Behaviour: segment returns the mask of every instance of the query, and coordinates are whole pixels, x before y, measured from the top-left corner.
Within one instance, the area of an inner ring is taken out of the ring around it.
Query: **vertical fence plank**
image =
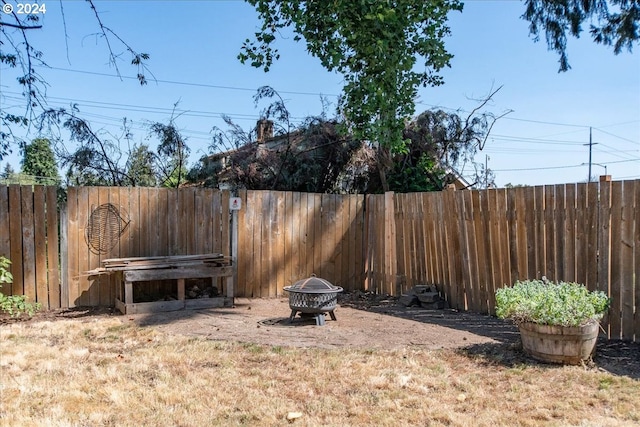
[[[5,185],[0,185],[0,257],[11,258],[11,237],[12,235],[10,226],[9,203],[9,187]],[[2,292],[6,294],[11,294],[11,284],[3,284]]]
[[[184,188],[180,190],[182,194],[185,194],[183,209],[184,213],[180,222],[181,234],[185,237],[183,254],[188,255],[197,254],[196,243],[196,237],[197,231],[196,227],[197,223],[197,213],[195,209],[195,202],[196,188]],[[228,254],[228,250],[224,251],[221,244],[221,253]],[[218,205],[218,212],[221,212],[221,205]],[[228,244],[228,239],[226,243]]]
[[[287,192],[285,195],[285,210],[284,214],[285,228],[285,242],[284,246],[285,266],[284,286],[288,286],[294,283],[299,270],[299,264],[303,258],[300,252],[300,237],[299,232],[300,228],[301,214],[299,209],[300,193],[296,192]]]
[[[518,187],[513,190],[515,201],[516,241],[517,265],[516,269],[517,271],[516,276],[512,276],[512,283],[518,280],[526,280],[528,277],[528,249],[526,215],[526,201],[525,192],[523,187]]]
[[[537,247],[538,243],[536,237],[536,222],[535,218],[536,212],[536,199],[535,188],[531,187],[527,187],[523,189],[524,205],[524,215],[526,234],[526,244],[527,264],[526,279],[534,279],[539,277],[537,267]]]
[[[246,297],[248,293],[247,290],[247,271],[249,267],[250,259],[249,251],[252,249],[249,246],[248,237],[252,234],[246,232],[247,222],[247,212],[250,208],[247,204],[247,189],[242,189],[237,193],[241,200],[241,208],[238,212],[237,218],[238,222],[238,242],[237,259],[235,260],[237,267],[237,271],[236,296]]]
[[[565,265],[563,261],[565,253],[565,229],[566,216],[565,185],[555,185],[555,209],[554,213],[555,231],[555,255],[556,277],[558,281],[566,281],[565,272]]]
[[[458,225],[459,255],[457,259],[459,268],[458,279],[460,283],[458,287],[461,294],[459,297],[461,306],[465,311],[474,304],[471,271],[471,259],[469,240],[469,231],[467,228],[467,215],[464,196],[466,191],[455,191],[454,198],[456,203],[457,219]]]
[[[285,216],[284,212],[285,206],[285,193],[280,191],[275,192],[276,198],[274,208],[274,227],[273,231],[274,239],[274,256],[273,261],[276,268],[276,277],[275,288],[270,290],[269,296],[274,297],[272,296],[282,295],[283,291],[285,274],[284,266],[286,261],[284,248],[285,226],[284,220]]]
[[[42,304],[45,309],[49,309],[48,281],[47,272],[46,232],[46,220],[45,187],[37,185],[33,187],[33,206],[35,261],[36,301]]]
[[[430,263],[428,257],[427,240],[424,220],[422,220],[424,208],[423,203],[423,199],[419,193],[413,193],[406,196],[403,208],[409,216],[406,223],[409,247],[409,260],[408,265],[413,279],[410,286],[428,284],[429,282],[429,275]]]
[[[300,257],[296,276],[294,278],[294,282],[306,277],[310,277],[313,272],[313,243],[314,221],[314,212],[313,197],[306,193],[300,193],[298,210],[301,216],[300,220],[299,239],[299,251]]]
[[[620,337],[625,340],[633,340],[634,334],[634,293],[633,258],[634,248],[633,244],[634,238],[634,225],[635,219],[638,215],[635,205],[635,195],[634,186],[636,182],[632,181],[623,181],[621,185],[624,191],[622,196],[620,217],[621,221],[620,228],[620,235],[618,239],[620,249],[619,255],[620,261],[618,266],[620,279],[621,319],[621,333]]]
[[[556,275],[556,262],[555,255],[556,251],[555,232],[555,224],[554,220],[555,210],[555,187],[550,185],[544,187],[544,215],[543,219],[545,240],[545,261],[546,269],[544,275],[550,280],[556,281],[558,279]]]
[[[78,249],[79,247],[77,269],[73,270],[73,274],[80,276],[78,280],[77,299],[73,302],[77,306],[90,306],[90,296],[88,290],[90,285],[88,276],[81,275],[81,272],[89,270],[89,263],[90,249],[86,239],[87,226],[89,221],[90,215],[93,209],[97,207],[97,197],[94,198],[94,189],[87,187],[79,187],[78,192]]]
[[[487,301],[487,308],[490,314],[495,312],[495,298],[494,298],[496,282],[498,282],[500,277],[499,270],[495,267],[499,260],[499,253],[494,250],[495,246],[494,242],[495,236],[495,230],[493,224],[494,219],[491,213],[494,211],[495,201],[495,195],[494,190],[487,190],[482,192],[481,204],[481,208],[483,212],[483,236],[485,245],[485,260],[488,266],[487,277],[487,281],[485,287],[485,294]]]
[[[586,243],[586,259],[587,267],[586,284],[588,289],[593,290],[599,289],[599,278],[598,273],[599,269],[598,260],[598,253],[605,248],[599,248],[598,237],[600,232],[599,227],[599,212],[600,206],[599,183],[589,183],[587,193],[587,211],[586,232],[587,236]]]
[[[158,217],[158,225],[155,238],[161,255],[170,255],[170,243],[169,231],[175,221],[169,215],[169,189],[165,188],[157,188],[155,194]],[[211,209],[206,202],[210,201],[211,190],[207,190],[205,194],[205,200],[203,203],[204,212],[208,215],[202,235],[207,241],[207,245],[205,253],[213,252],[212,246],[211,229]]]
[[[385,292],[391,295],[397,294],[397,265],[396,261],[397,257],[396,248],[395,213],[394,195],[394,192],[387,192],[384,196],[384,223],[383,227],[384,233],[384,251],[383,253],[385,258],[384,262],[385,268]]]
[[[9,221],[9,195],[8,191],[9,187],[6,185],[0,185],[0,255],[9,258],[10,256],[10,239],[11,235]]]
[[[589,234],[588,225],[588,220],[587,205],[588,199],[587,195],[588,187],[586,183],[579,183],[576,187],[576,214],[575,253],[576,263],[575,268],[576,274],[575,281],[587,285],[587,279],[588,259],[587,256],[588,238]]]
[[[87,278],[86,287],[81,290],[86,293],[88,297],[86,305],[93,306],[97,306],[101,304],[101,292],[104,284],[105,288],[108,283],[108,279],[100,276],[86,277],[83,272],[100,266],[100,250],[94,248],[88,247],[87,256],[87,264],[83,266],[78,274]],[[108,187],[96,187],[89,190],[89,221],[94,211],[100,207],[109,203],[109,191]],[[115,257],[118,255],[113,253],[113,247],[111,247],[111,241],[108,241],[103,245],[108,248],[105,259]],[[100,244],[99,248],[104,246]]]
[[[150,222],[149,193],[149,189],[145,187],[137,188],[139,201],[137,216],[140,229],[140,232],[138,236],[140,252],[140,256],[148,256],[151,250],[148,237],[152,230],[152,226]],[[187,236],[181,236],[182,233],[176,230],[176,234],[179,240],[178,250],[177,254],[185,254],[184,249],[184,240]],[[185,206],[184,199],[186,197],[186,193],[180,192],[181,197],[179,197],[178,206],[183,207]],[[180,216],[175,217],[176,229],[180,222],[179,218],[184,218],[186,223],[186,218],[183,216],[185,212],[181,208],[180,212]]]
[[[287,238],[288,245],[285,249],[288,256],[291,258],[286,280],[285,286],[288,286],[305,277],[310,277],[304,275],[306,271],[306,229],[307,219],[306,194],[299,192],[290,192],[286,202],[288,202],[286,215],[291,215],[288,219],[289,234]]]
[[[634,218],[634,229],[635,231],[633,240],[634,250],[633,270],[632,275],[634,283],[634,304],[635,308],[634,315],[634,338],[636,342],[640,342],[640,217],[637,212],[640,212],[640,180],[636,180],[634,183],[635,190],[634,191],[634,200],[635,200],[633,212],[635,212]]]
[[[472,191],[463,190],[464,206],[464,214],[465,228],[467,235],[467,242],[469,270],[469,276],[468,280],[469,288],[468,293],[470,294],[469,299],[469,309],[477,312],[481,310],[480,295],[479,288],[480,286],[478,262],[478,255],[474,217],[475,214],[473,206]]]
[[[562,262],[564,269],[564,273],[563,277],[565,281],[576,282],[576,244],[577,240],[576,225],[576,184],[569,184],[565,186],[565,226],[563,236],[564,253],[562,257]]]
[[[431,199],[434,216],[433,226],[435,238],[435,245],[438,256],[438,284],[442,285],[442,292],[448,293],[448,282],[447,253],[445,244],[446,240],[446,231],[445,216],[443,210],[443,205],[444,201],[443,197],[444,193],[440,195],[433,194],[432,201]]]
[[[245,228],[247,238],[245,241],[246,252],[244,252],[240,247],[240,251],[246,253],[247,263],[247,280],[245,294],[246,297],[256,297],[260,296],[258,277],[258,273],[261,266],[260,262],[261,256],[261,240],[254,237],[261,236],[261,225],[262,200],[258,191],[247,191],[247,208]]]
[[[422,219],[424,216],[424,200],[419,193],[413,193],[408,200],[410,206],[404,208],[410,212],[411,218],[409,225],[413,231],[410,234],[412,249],[416,261],[412,260],[413,268],[413,273],[416,278],[414,284],[429,284],[428,271],[430,267],[427,257],[427,240],[425,236],[425,223]]]
[[[403,194],[396,194],[393,200],[394,206],[394,216],[393,220],[397,232],[395,241],[393,242],[396,253],[396,259],[397,279],[399,286],[399,291],[401,295],[403,292],[403,288],[407,282],[407,278],[411,276],[410,269],[408,272],[406,263],[409,257],[405,255],[407,251],[405,249],[406,240],[404,229],[405,213],[403,212],[402,199]]]
[[[350,247],[350,243],[349,239],[350,235],[350,229],[352,225],[351,210],[351,206],[352,196],[347,194],[338,196],[341,201],[342,209],[342,220],[341,243],[342,248],[340,257],[341,261],[341,283],[343,284],[344,288],[350,290],[353,281],[350,277],[349,270],[351,259],[351,254],[349,253]]]
[[[180,215],[180,201],[178,195],[178,190],[174,188],[167,188],[167,209],[166,213],[168,220],[167,230],[168,236],[168,246],[167,251],[168,255],[176,255],[181,254],[180,249],[180,239],[178,226]],[[136,257],[140,253],[138,250]],[[140,226],[138,223],[138,230]]]
[[[49,309],[56,309],[61,307],[60,271],[59,242],[59,229],[57,192],[55,186],[48,186],[46,189],[46,216],[47,238],[47,277],[49,300]]]
[[[475,242],[478,272],[477,283],[477,296],[475,300],[479,311],[484,313],[488,312],[487,291],[487,286],[491,280],[490,268],[486,249],[487,245],[486,240],[488,237],[485,232],[485,216],[481,206],[481,192],[477,190],[470,191],[473,214],[473,223],[474,233],[476,237],[476,244]]]
[[[331,256],[334,267],[334,278],[332,283],[337,284],[341,287],[343,283],[341,275],[342,271],[342,265],[343,249],[342,245],[343,239],[343,217],[344,213],[342,204],[343,200],[342,195],[335,195],[335,206],[334,210],[335,214],[334,233],[334,249]]]
[[[355,213],[356,217],[355,222],[356,226],[355,239],[355,260],[356,264],[355,271],[356,285],[359,289],[366,290],[365,281],[366,264],[365,260],[366,250],[365,244],[366,238],[365,217],[366,213],[365,208],[365,196],[360,194],[355,196],[356,200],[356,206]]]
[[[545,193],[546,189],[543,185],[534,187],[535,209],[535,226],[536,256],[536,278],[540,279],[543,276],[548,276],[547,261],[546,233],[545,220],[546,209],[545,202]]]
[[[347,264],[348,268],[347,273],[348,287],[348,291],[354,291],[363,289],[359,285],[356,273],[360,263],[356,249],[356,245],[358,230],[357,220],[358,210],[358,195],[349,195],[349,222],[347,238],[348,246],[348,260]]]
[[[195,217],[194,254],[202,254],[211,252],[213,251],[205,251],[206,243],[210,238],[213,228],[211,211],[212,209],[212,198],[208,197],[212,189],[196,189],[194,197],[194,215]],[[229,250],[221,252],[229,256]],[[228,203],[226,207],[220,207],[228,209]]]
[[[458,261],[460,258],[460,241],[458,237],[457,227],[459,226],[459,216],[456,204],[455,195],[455,190],[451,189],[444,192],[443,196],[444,204],[442,213],[445,217],[445,225],[446,229],[445,242],[447,258],[446,261],[448,266],[447,270],[447,287],[451,298],[449,302],[451,308],[464,310],[464,306],[461,274],[461,270]]]
[[[25,293],[24,286],[24,275],[23,270],[24,258],[23,254],[22,221],[22,211],[21,188],[17,185],[10,185],[8,191],[9,200],[10,256],[12,263],[9,269],[13,276],[13,283],[5,285],[4,290],[7,295],[22,295]]]
[[[509,280],[505,285],[510,285],[520,278],[519,266],[520,262],[520,255],[518,251],[518,224],[517,217],[519,213],[516,207],[516,193],[515,189],[506,190],[507,204],[506,216],[508,237],[507,242],[509,257]]]
[[[229,250],[225,251],[221,235],[221,216],[225,209],[228,210],[228,204],[223,207],[222,195],[222,191],[213,188],[209,194],[209,198],[207,202],[207,210],[210,214],[210,220],[211,225],[209,237],[211,241],[211,253],[220,253],[227,254]]]
[[[620,181],[611,183],[611,207],[610,216],[611,220],[610,235],[610,260],[609,264],[610,274],[610,279],[609,294],[612,299],[609,315],[610,338],[620,339],[622,334],[622,326],[621,322],[622,318],[624,302],[622,298],[624,294],[625,281],[623,277],[623,267],[625,260],[624,240],[623,229],[623,182]]]
[[[272,224],[273,194],[270,192],[262,192],[262,211],[263,215],[262,224],[261,269],[259,270],[265,274],[257,279],[261,282],[260,289],[260,297],[268,297],[271,283],[275,281],[274,272],[274,266],[272,260],[272,249],[273,245]]]
[[[322,261],[323,229],[323,210],[327,208],[323,204],[323,197],[319,194],[312,194],[313,204],[313,210],[312,208],[313,216],[313,271],[318,277],[322,277]]]
[[[512,282],[511,277],[509,239],[509,228],[507,214],[507,196],[506,189],[496,189],[496,202],[497,216],[498,232],[497,236],[499,237],[498,241],[500,248],[499,266],[501,270],[501,281],[496,284],[497,286],[494,291],[505,286],[509,286]]]
[[[79,226],[78,221],[78,187],[69,187],[67,190],[67,243],[67,269],[63,272],[66,276],[66,285],[61,297],[63,308],[75,306],[74,301],[77,297],[78,293],[78,275],[71,272],[78,271],[78,258],[79,254],[78,235],[78,230]]]
[[[231,213],[229,208],[230,204],[231,193],[226,190],[221,192],[221,198],[219,207],[220,213],[220,222],[213,225],[215,230],[220,230],[222,244],[220,253],[227,255],[231,255]]]
[[[597,250],[597,264],[598,266],[596,284],[597,282],[597,289],[602,291],[610,295],[611,287],[611,270],[610,266],[611,252],[611,180],[600,180],[600,191],[598,219],[598,238],[596,246]],[[607,336],[611,337],[610,321],[610,317],[615,315],[616,312],[619,316],[619,311],[612,308],[604,317],[601,322]],[[612,303],[619,304],[619,301]]]

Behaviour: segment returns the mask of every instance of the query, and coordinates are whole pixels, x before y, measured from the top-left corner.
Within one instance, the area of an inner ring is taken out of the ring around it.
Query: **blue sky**
[[[132,120],[136,143],[146,138],[145,122],[169,120],[175,102],[180,113],[175,122],[188,139],[194,161],[207,150],[212,126],[224,126],[219,116],[226,113],[248,130],[254,125],[263,104],[256,108],[252,98],[257,88],[268,84],[280,92],[293,116],[299,119],[322,112],[321,93],[334,102],[342,87],[342,77],[324,70],[318,60],[308,55],[303,43],[295,43],[291,36],[278,42],[282,57],[268,73],[239,63],[236,57],[244,39],[251,36],[259,25],[255,10],[243,1],[96,1],[102,21],[137,50],[150,53],[149,67],[156,79],[141,88],[133,77],[136,70],[126,64],[130,58],[124,54],[120,69],[123,79],[116,77],[103,40],[95,36],[98,27],[86,2],[63,1],[68,36],[66,43],[59,2],[48,2],[42,30],[30,33],[34,46],[43,51],[49,68],[39,70],[50,85],[47,91],[51,107],[77,105],[95,127],[117,133],[122,117]],[[450,14],[451,36],[446,41],[448,50],[455,55],[450,69],[444,70],[445,86],[420,89],[416,114],[434,106],[466,112],[477,106],[476,100],[499,86],[503,86],[487,109],[498,115],[508,110],[514,111],[496,123],[484,150],[475,158],[495,171],[498,186],[508,183],[532,185],[583,182],[587,177],[589,131],[592,126],[594,175],[604,174],[605,169],[616,179],[640,179],[640,52],[613,54],[612,50],[593,43],[587,34],[569,41],[569,59],[572,69],[558,74],[558,54],[548,51],[543,40],[535,44],[528,35],[527,22],[520,19],[524,5],[518,1],[467,1],[463,12]],[[3,107],[16,104],[20,90],[9,70],[2,68],[0,78]],[[10,162],[18,170],[19,158],[14,154],[0,163]]]

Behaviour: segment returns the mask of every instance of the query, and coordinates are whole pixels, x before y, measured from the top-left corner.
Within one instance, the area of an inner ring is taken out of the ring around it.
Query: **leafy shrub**
[[[560,282],[556,283],[537,280],[518,282],[512,287],[499,289],[496,293],[496,313],[498,317],[511,319],[517,323],[531,322],[540,324],[564,326],[580,326],[590,322],[599,320],[608,309],[610,305],[610,300],[606,294],[600,291],[590,292],[585,286],[575,283]]]
[[[7,313],[13,317],[17,317],[24,313],[28,314],[29,316],[33,316],[34,313],[42,307],[39,303],[30,303],[26,301],[26,297],[21,295],[15,295],[7,296],[0,292],[0,311]],[[2,283],[12,283],[13,279],[12,274],[8,271],[11,261],[4,257],[0,256],[0,288],[2,287]]]

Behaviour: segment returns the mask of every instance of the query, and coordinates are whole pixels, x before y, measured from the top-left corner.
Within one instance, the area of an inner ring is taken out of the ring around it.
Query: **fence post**
[[[232,214],[231,219],[231,251],[233,275],[231,280],[227,279],[226,286],[227,288],[225,289],[227,298],[234,298],[234,287],[238,282],[238,229],[239,225],[238,216],[238,210],[243,208],[240,201],[239,203],[236,198],[231,198],[229,209],[231,209]],[[235,202],[239,204],[238,209],[230,205]]]

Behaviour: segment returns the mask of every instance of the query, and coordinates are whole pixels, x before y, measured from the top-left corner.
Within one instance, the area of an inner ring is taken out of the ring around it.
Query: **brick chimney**
[[[266,119],[260,119],[257,123],[256,131],[257,135],[256,141],[259,143],[264,143],[268,139],[273,137],[273,121]]]

